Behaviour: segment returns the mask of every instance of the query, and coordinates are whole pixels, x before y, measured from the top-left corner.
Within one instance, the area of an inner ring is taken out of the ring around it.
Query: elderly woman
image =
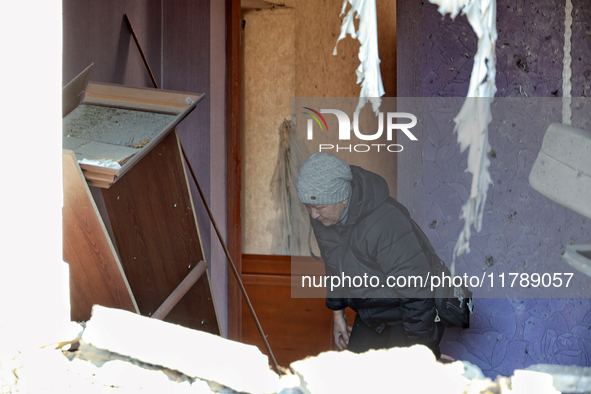
[[[430,252],[427,238],[410,216],[406,208],[390,196],[387,182],[381,176],[357,166],[350,165],[329,153],[316,152],[304,162],[299,172],[297,183],[298,196],[309,212],[314,233],[318,243],[325,266],[326,275],[342,278],[365,278],[327,292],[326,306],[333,311],[333,330],[335,342],[339,349],[346,349],[358,353],[373,349],[410,346],[414,344],[422,344],[430,348],[436,357],[440,357],[439,343],[445,327],[437,321],[435,305],[428,286],[424,288],[417,284],[420,277],[425,278],[429,273],[431,259],[438,258]],[[346,307],[353,308],[357,313],[350,335],[346,322],[344,311]]]

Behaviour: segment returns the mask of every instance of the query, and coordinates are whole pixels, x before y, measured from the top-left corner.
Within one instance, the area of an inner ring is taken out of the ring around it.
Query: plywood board
[[[90,317],[91,309],[94,304],[138,312],[137,306],[103,222],[72,151],[63,151],[63,181],[64,195],[63,218],[63,258],[70,266],[71,319],[75,321],[87,321]]]
[[[149,316],[155,311],[200,260],[204,260],[192,201],[178,143],[178,137],[176,131],[169,134],[109,189],[103,189],[103,195],[123,267],[142,315]],[[216,334],[220,333],[208,276],[203,275],[164,320]]]

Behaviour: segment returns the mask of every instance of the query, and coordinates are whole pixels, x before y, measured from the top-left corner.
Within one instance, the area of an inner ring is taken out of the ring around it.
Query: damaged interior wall
[[[292,7],[274,10],[244,10],[243,15],[242,55],[243,63],[242,96],[244,104],[243,121],[244,144],[243,155],[244,175],[242,199],[243,219],[243,251],[253,253],[270,253],[271,231],[275,213],[275,201],[271,181],[277,159],[277,152],[279,148],[279,126],[284,118],[290,119],[291,105],[291,98],[295,89],[295,60],[296,54],[295,11]]]
[[[340,31],[341,20],[339,16],[342,0],[319,2],[311,0],[298,0],[289,3],[290,8],[259,9],[243,9],[244,30],[242,35],[243,65],[244,145],[243,156],[244,170],[243,195],[243,254],[273,254],[273,228],[276,215],[274,185],[271,184],[279,147],[279,126],[284,118],[291,119],[291,97],[358,97],[360,86],[356,84],[355,71],[359,65],[358,54],[359,42],[348,37],[339,43],[337,56],[331,55]],[[396,91],[395,64],[396,44],[396,2],[378,2],[378,31],[382,77],[387,97],[394,97]],[[385,155],[376,161],[374,157],[359,155],[341,151],[335,154],[351,164],[359,165],[383,176],[389,182],[391,195],[396,196],[396,154]],[[318,150],[318,145],[307,144],[310,154]]]
[[[470,252],[458,259],[460,272],[495,272],[496,267],[511,267],[511,271],[534,273],[562,265],[561,256],[568,244],[588,243],[591,239],[591,221],[555,203],[533,190],[528,179],[549,123],[562,121],[560,112],[550,113],[540,106],[533,112],[513,103],[525,103],[528,98],[562,98],[562,67],[564,36],[565,2],[546,0],[532,3],[514,0],[499,0],[497,4],[497,91],[492,122],[489,128],[492,185],[489,189],[481,233],[473,232]],[[589,366],[591,358],[591,303],[590,299],[481,299],[475,291],[475,312],[470,330],[447,330],[442,343],[442,352],[478,365],[486,375],[492,377],[537,363]],[[423,143],[424,164],[423,177],[423,227],[441,257],[449,262],[457,234],[462,227],[457,213],[466,197],[471,178],[464,173],[466,154],[460,154],[451,126],[437,121],[434,115],[425,125]],[[424,3],[423,8],[423,97],[461,97],[466,95],[477,38],[463,16],[442,18],[435,5]],[[572,69],[573,97],[588,97],[591,83],[591,12],[586,1],[574,0],[573,4]],[[588,110],[576,126],[591,132]]]

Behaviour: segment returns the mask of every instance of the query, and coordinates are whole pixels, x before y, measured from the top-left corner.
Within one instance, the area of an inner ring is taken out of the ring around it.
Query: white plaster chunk
[[[529,181],[532,187],[543,195],[560,204],[584,216],[591,218],[591,204],[589,203],[591,194],[591,149],[591,132],[586,131],[561,124],[551,124],[545,134],[540,152],[535,162],[529,177]]]
[[[190,377],[213,381],[238,391],[250,393],[271,393],[277,390],[280,377],[269,368],[268,358],[257,347],[228,340],[218,336],[153,319],[122,310],[107,308],[95,305],[82,337],[83,341],[96,347],[136,359],[143,362],[181,372]]]
[[[106,386],[129,389],[149,389],[154,392],[167,393],[191,392],[191,384],[185,381],[179,383],[172,381],[161,371],[145,369],[139,366],[120,360],[113,360],[106,363],[96,371],[96,379]]]
[[[588,276],[591,276],[591,244],[585,245],[566,245],[565,252],[562,257],[562,260],[566,262],[570,265],[583,273]]]
[[[553,381],[552,376],[546,373],[526,370],[515,370],[511,380],[511,391],[515,393],[520,393],[527,394],[525,393],[548,394],[561,394],[553,386]]]
[[[16,385],[19,393],[35,393],[44,390],[53,390],[59,392],[71,392],[72,387],[80,387],[81,379],[76,379],[75,375],[69,372],[69,362],[58,350],[46,348],[32,349],[25,350],[15,361],[21,366],[16,373],[17,378]]]
[[[551,376],[553,381],[553,387],[557,390],[564,393],[586,393],[591,392],[591,368],[587,367],[573,366],[567,366],[543,364],[537,364],[527,368],[527,371],[531,371],[542,372]],[[520,371],[516,370],[515,375]]]
[[[117,170],[121,168],[121,165],[117,162],[112,160],[106,159],[99,159],[85,158],[81,158],[83,159],[79,160],[79,164],[83,164],[101,167],[113,169]]]
[[[362,354],[358,354],[347,351],[322,353],[318,356],[294,362],[290,365],[292,370],[300,377],[301,383],[300,389],[305,393],[317,394],[328,393],[377,393],[386,392],[413,393],[429,393],[450,394],[463,393],[469,389],[471,381],[462,376],[464,369],[461,363],[455,363],[447,365],[437,363],[433,354],[427,347],[420,345],[415,345],[408,348],[395,348],[384,350],[372,350]],[[491,382],[482,382],[483,387]]]

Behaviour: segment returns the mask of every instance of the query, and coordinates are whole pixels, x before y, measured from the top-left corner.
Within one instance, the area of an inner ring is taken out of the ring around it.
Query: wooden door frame
[[[227,209],[227,239],[229,251],[239,273],[242,272],[241,200],[242,180],[242,133],[240,95],[241,89],[240,55],[241,51],[241,0],[226,0],[226,51],[227,55],[226,90],[226,158],[227,178],[226,187]],[[422,3],[414,0],[397,0],[396,4],[397,32],[397,97],[422,97]],[[398,162],[397,187],[399,199],[422,221],[422,154],[418,153],[404,156],[412,162]],[[240,341],[242,330],[242,295],[236,279],[228,273],[228,338]],[[416,147],[421,152],[423,147]],[[412,175],[408,172],[412,168]]]
[[[227,220],[227,244],[229,252],[240,276],[242,269],[241,203],[240,192],[242,186],[242,136],[240,99],[241,81],[240,68],[241,0],[226,0],[226,142],[226,171],[227,175],[226,186]],[[238,282],[228,269],[227,287],[228,295],[228,329],[227,338],[241,342],[242,325],[241,318],[242,313],[241,300],[242,296]]]

